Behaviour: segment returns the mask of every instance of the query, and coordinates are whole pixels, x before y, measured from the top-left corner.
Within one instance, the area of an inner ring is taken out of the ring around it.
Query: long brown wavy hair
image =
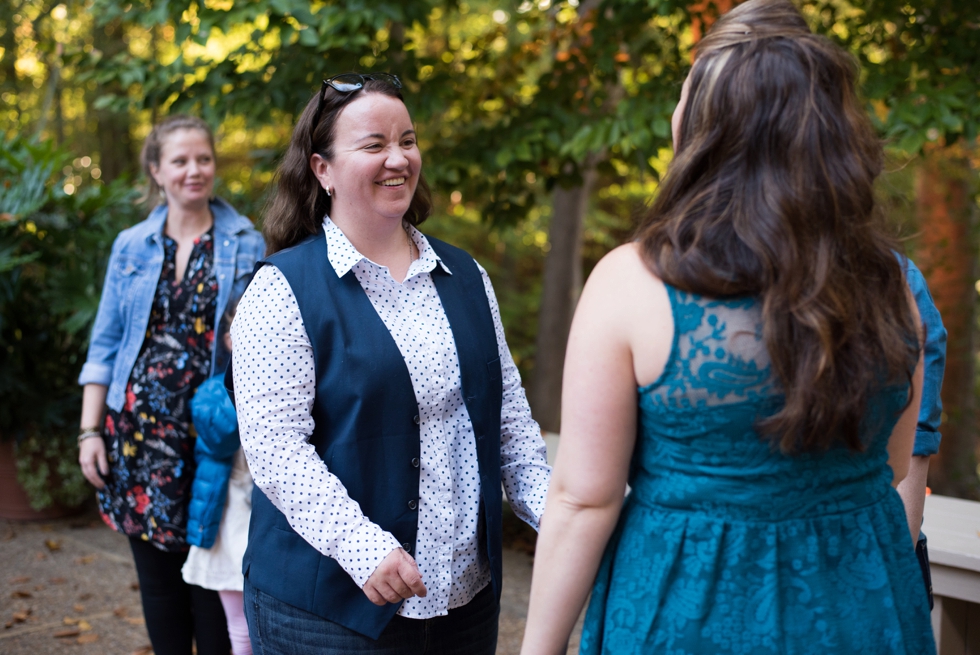
[[[399,90],[389,83],[378,80],[366,80],[363,87],[351,93],[341,93],[329,86],[325,89],[323,106],[320,118],[311,139],[310,127],[317,108],[318,94],[313,96],[302,113],[293,131],[289,145],[277,170],[274,181],[275,188],[265,207],[263,230],[268,255],[296,244],[318,231],[323,219],[331,211],[331,199],[320,185],[310,166],[310,158],[316,152],[328,161],[332,160],[336,122],[344,107],[356,98],[369,93],[378,93],[405,101]],[[417,187],[404,219],[414,226],[421,225],[431,212],[431,193],[421,171]]]
[[[884,384],[911,380],[918,356],[918,338],[901,263],[874,195],[874,182],[882,169],[882,147],[856,94],[857,63],[845,51],[811,32],[798,10],[787,0],[749,0],[721,18],[698,46],[674,159],[638,237],[647,266],[667,283],[685,291],[713,297],[753,295],[760,297],[764,337],[776,379],[786,397],[781,411],[760,421],[757,428],[787,453],[822,450],[839,441],[855,451],[864,449],[859,429],[870,399]]]

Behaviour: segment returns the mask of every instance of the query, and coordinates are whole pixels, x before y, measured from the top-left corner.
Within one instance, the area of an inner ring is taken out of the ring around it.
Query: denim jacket
[[[143,221],[120,233],[113,244],[86,360],[78,380],[81,385],[92,383],[108,386],[106,405],[117,412],[124,406],[126,385],[143,343],[151,312],[156,286],[162,271],[164,255],[163,233],[167,215],[167,205],[160,205]],[[265,245],[261,235],[247,218],[241,215],[224,200],[217,198],[209,203],[214,220],[214,268],[219,290],[216,305],[215,330],[231,296],[243,293],[256,261],[264,256]],[[223,370],[230,357],[220,338],[215,338],[212,356],[211,375]]]
[[[923,275],[912,261],[906,258],[905,262],[907,283],[914,296],[925,332],[924,355],[924,378],[920,411],[917,426],[913,456],[928,456],[938,453],[941,437],[939,430],[942,416],[942,406],[940,394],[945,370],[947,332],[927,286]]]

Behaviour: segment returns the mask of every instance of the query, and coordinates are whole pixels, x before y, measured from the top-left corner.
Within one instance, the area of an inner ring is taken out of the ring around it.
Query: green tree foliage
[[[670,161],[669,119],[692,56],[694,25],[702,26],[719,12],[715,3],[674,0],[414,0],[249,0],[11,0],[0,8],[0,89],[8,114],[0,107],[0,124],[5,132],[57,134],[94,162],[87,170],[76,169],[77,189],[100,183],[87,173],[118,140],[93,127],[98,111],[133,122],[125,131],[137,141],[156,117],[177,111],[194,112],[220,126],[218,147],[225,193],[257,218],[262,197],[297,114],[326,76],[348,70],[396,72],[406,84],[406,97],[419,126],[426,173],[436,192],[437,210],[427,229],[468,245],[495,275],[509,333],[526,375],[532,365],[541,274],[555,189],[580,186],[585,171],[595,169],[597,179],[585,223],[584,268],[628,235]],[[973,1],[948,0],[800,0],[810,24],[854,53],[862,67],[865,93],[882,133],[895,148],[914,156],[927,143],[973,142],[980,129],[980,29]]]
[[[504,8],[489,2],[319,2],[268,0],[247,3],[182,1],[164,3],[94,0],[93,9],[102,26],[123,22],[131,35],[129,49],[107,60],[100,51],[91,51],[89,69],[81,78],[124,89],[123,93],[101,95],[96,107],[196,112],[217,124],[229,116],[243,116],[249,125],[292,121],[326,75],[347,70],[388,70],[402,76],[428,152],[427,175],[444,192],[460,191],[468,201],[479,202],[482,214],[494,223],[521,220],[536,203],[536,193],[555,184],[575,184],[580,160],[589,152],[606,152],[656,176],[646,160],[668,141],[670,115],[686,65],[685,27],[687,20],[682,3],[610,3],[590,10],[584,20],[574,6],[540,3]]]
[[[980,10],[974,2],[955,0],[876,0],[872,2],[848,2],[840,0],[819,0],[806,3],[804,9],[816,28],[856,54],[863,68],[865,96],[871,101],[873,114],[883,135],[898,149],[912,155],[917,154],[927,142],[953,143],[961,138],[974,145],[980,129]]]
[[[4,141],[0,150],[0,272],[0,438],[17,438],[23,452],[38,460],[21,472],[33,471],[30,483],[39,489],[57,477],[54,487],[80,488],[69,483],[68,471],[78,471],[54,460],[45,441],[70,446],[76,432],[82,393],[76,382],[86,352],[88,336],[101,292],[101,282],[113,237],[134,220],[133,192],[122,185],[93,185],[70,195],[75,176],[71,153],[46,144],[19,138]],[[74,492],[67,490],[68,496],[31,496],[42,506],[55,500],[70,501]],[[63,451],[74,455],[74,448]]]

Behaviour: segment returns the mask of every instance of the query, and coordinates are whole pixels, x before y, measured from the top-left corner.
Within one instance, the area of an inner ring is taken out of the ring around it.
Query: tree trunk
[[[109,109],[95,110],[96,125],[99,153],[99,163],[102,173],[101,179],[108,184],[125,173],[133,173],[138,170],[130,129],[130,117],[127,111],[115,112]],[[123,39],[121,23],[117,20],[102,27],[96,25],[93,29],[93,44],[107,60],[119,53],[127,47]],[[117,81],[96,89],[96,94],[105,93],[122,94],[124,91]],[[97,95],[89,98],[88,104],[90,108]]]
[[[3,3],[0,7],[0,22],[3,26],[3,32],[0,36],[0,45],[4,50],[4,54],[0,61],[0,88],[12,91],[17,91],[21,89],[15,64],[18,55],[17,42],[14,36],[14,24],[13,17],[18,8],[12,3]],[[5,103],[7,111],[16,113],[16,117],[11,116],[7,124],[14,125],[19,124],[19,103]]]
[[[582,286],[582,234],[589,198],[597,177],[595,167],[598,158],[592,154],[581,163],[582,185],[568,188],[556,186],[553,196],[553,209],[549,231],[549,249],[545,261],[536,345],[535,361],[529,397],[533,415],[543,430],[556,433],[560,431],[562,381],[565,354],[570,325]],[[598,9],[601,0],[583,0],[576,12],[582,19]],[[610,102],[615,102],[616,93],[610,93]]]
[[[975,404],[975,381],[974,350],[977,252],[969,160],[956,148],[936,149],[927,152],[917,174],[916,207],[921,236],[917,262],[924,273],[948,333],[946,369],[941,396],[944,410],[940,454],[932,459],[929,474],[930,487],[937,493],[965,498],[978,498]]]
[[[596,179],[595,165],[589,162],[583,170],[583,183],[579,186],[568,188],[556,187],[553,197],[553,210],[549,232],[549,249],[545,263],[536,347],[535,365],[530,395],[530,400],[535,418],[544,430],[557,433],[560,428],[561,394],[564,360],[569,330],[576,303],[582,286],[582,232],[590,194]]]
[[[60,103],[60,97],[58,97],[58,89],[60,84],[61,66],[61,58],[63,51],[63,45],[59,43],[51,57],[48,67],[48,79],[39,119],[36,129],[36,133],[39,137],[46,129],[49,115],[54,105],[56,97]]]

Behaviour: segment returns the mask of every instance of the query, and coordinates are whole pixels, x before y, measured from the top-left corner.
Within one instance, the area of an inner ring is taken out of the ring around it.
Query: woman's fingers
[[[377,605],[399,602],[404,599],[416,596],[424,597],[427,592],[422,580],[421,574],[414,559],[402,549],[398,548],[389,553],[364,585],[363,590],[365,594],[371,602]]]
[[[405,598],[389,584],[384,581],[370,581],[364,585],[364,592],[373,604],[381,606],[387,603],[394,603],[399,602]],[[411,597],[411,592],[407,597]]]
[[[103,447],[97,450],[97,455],[98,469],[103,477],[108,475],[109,471],[108,463],[105,449],[103,444]]]
[[[373,582],[369,580],[364,586],[362,590],[372,603],[379,606],[382,606],[387,603],[383,596],[376,590]]]
[[[98,489],[103,489],[105,484],[99,473],[101,470],[103,476],[108,474],[108,464],[106,456],[104,444],[100,438],[90,438],[82,441],[80,445],[79,454],[79,461],[84,477],[94,486]]]
[[[400,579],[405,586],[407,595],[403,595],[404,598],[409,598],[413,596],[425,597],[427,593],[426,588],[423,583],[421,574],[415,561],[411,556],[406,553],[400,565],[398,571]]]

